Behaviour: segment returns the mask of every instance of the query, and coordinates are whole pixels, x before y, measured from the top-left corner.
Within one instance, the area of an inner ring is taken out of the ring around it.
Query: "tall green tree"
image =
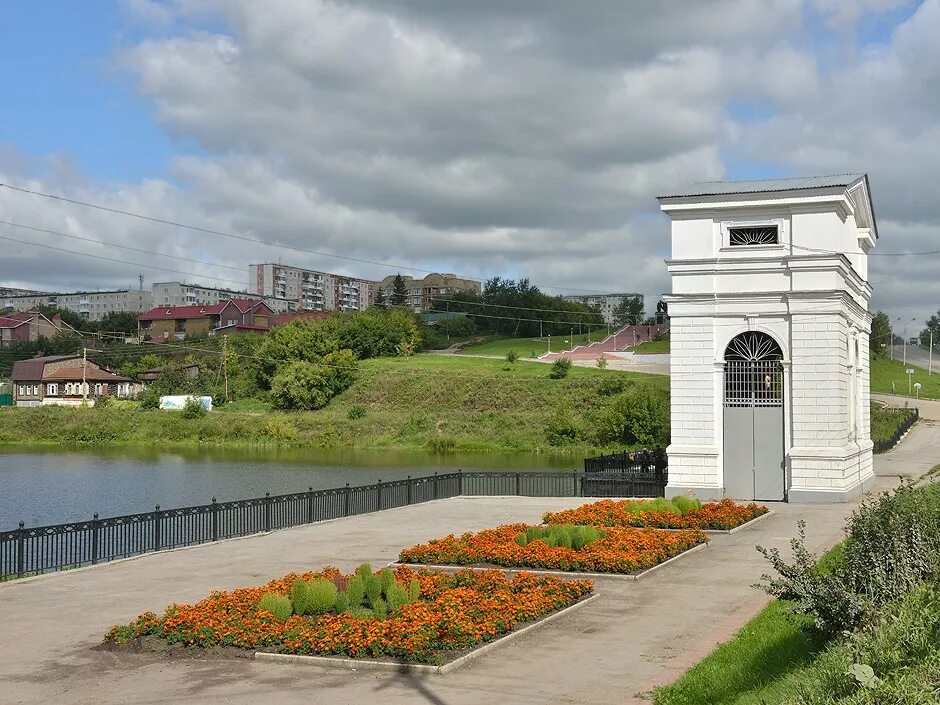
[[[870,351],[870,358],[875,359],[882,358],[887,354],[891,336],[891,325],[887,314],[880,311],[873,318],[869,341]]]
[[[644,305],[642,297],[624,297],[614,310],[613,315],[614,321],[617,325],[638,324],[643,320],[644,314]]]
[[[400,273],[397,273],[393,281],[393,286],[391,296],[391,306],[405,306],[408,302],[408,290],[403,277]]]
[[[100,331],[104,332],[137,333],[137,314],[127,311],[110,311],[104,315],[98,325]]]
[[[374,306],[384,309],[386,306],[386,300],[385,289],[379,288],[374,299]]]
[[[931,331],[933,331],[933,342],[935,346],[940,345],[940,311],[938,311],[936,315],[931,316],[926,322],[926,326],[921,332],[919,336],[921,344],[926,346],[930,344],[931,340]]]

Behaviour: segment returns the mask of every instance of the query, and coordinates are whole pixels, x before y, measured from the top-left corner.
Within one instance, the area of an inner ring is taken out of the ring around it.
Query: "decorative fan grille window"
[[[774,245],[778,243],[778,228],[775,224],[768,226],[760,226],[732,227],[728,228],[730,246]]]
[[[725,406],[740,407],[764,407],[781,406],[783,398],[783,374],[781,362],[783,355],[780,347],[773,338],[763,332],[745,332],[732,339],[725,351]]]

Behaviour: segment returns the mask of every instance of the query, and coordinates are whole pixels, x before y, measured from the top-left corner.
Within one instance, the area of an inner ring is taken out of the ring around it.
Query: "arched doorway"
[[[785,496],[784,449],[784,385],[781,347],[772,337],[762,332],[750,331],[740,334],[731,340],[725,351],[723,467],[725,495],[739,499],[782,500]]]

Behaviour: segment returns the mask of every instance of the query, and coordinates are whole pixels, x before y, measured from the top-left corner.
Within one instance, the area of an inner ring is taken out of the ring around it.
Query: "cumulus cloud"
[[[928,27],[937,25],[937,2],[929,0],[884,43],[836,66],[820,60],[807,38],[806,7],[796,0],[684,0],[676,2],[601,0],[585,5],[564,0],[445,3],[428,0],[171,0],[127,0],[124,10],[153,32],[114,55],[167,132],[198,149],[181,152],[172,164],[172,180],[112,185],[69,170],[54,158],[24,167],[31,156],[0,151],[0,177],[20,184],[28,173],[38,188],[266,241],[428,270],[454,271],[478,278],[507,274],[573,290],[638,290],[654,298],[667,289],[668,221],[657,212],[654,196],[679,184],[725,176],[729,157],[785,167],[798,173],[870,169],[886,249],[913,247],[932,233],[936,204],[927,192],[926,165],[936,149],[937,51]],[[246,281],[248,262],[277,260],[377,278],[395,270],[212,236],[6,193],[0,195],[0,217],[207,262],[202,265],[125,253],[128,260]],[[137,277],[134,267],[20,247],[10,269],[19,283],[49,287],[116,285]],[[856,3],[812,0],[811,9],[838,25],[857,22]],[[877,304],[908,306],[887,271]],[[744,119],[731,108],[741,100],[767,107],[762,119]],[[895,10],[892,0],[866,0],[866,13]],[[109,248],[60,240],[58,244],[104,252]],[[145,271],[148,279],[176,279],[179,275]]]

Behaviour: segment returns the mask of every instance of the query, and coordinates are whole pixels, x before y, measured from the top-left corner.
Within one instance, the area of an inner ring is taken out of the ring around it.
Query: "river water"
[[[570,471],[583,465],[581,456],[533,454],[457,454],[437,455],[423,452],[386,450],[376,451],[305,449],[196,449],[167,452],[128,449],[55,452],[30,448],[0,447],[0,531],[15,528],[21,520],[29,527],[91,518],[95,512],[104,517],[148,511],[158,504],[164,509],[209,503],[212,497],[224,501],[306,490],[367,484],[455,470]]]

